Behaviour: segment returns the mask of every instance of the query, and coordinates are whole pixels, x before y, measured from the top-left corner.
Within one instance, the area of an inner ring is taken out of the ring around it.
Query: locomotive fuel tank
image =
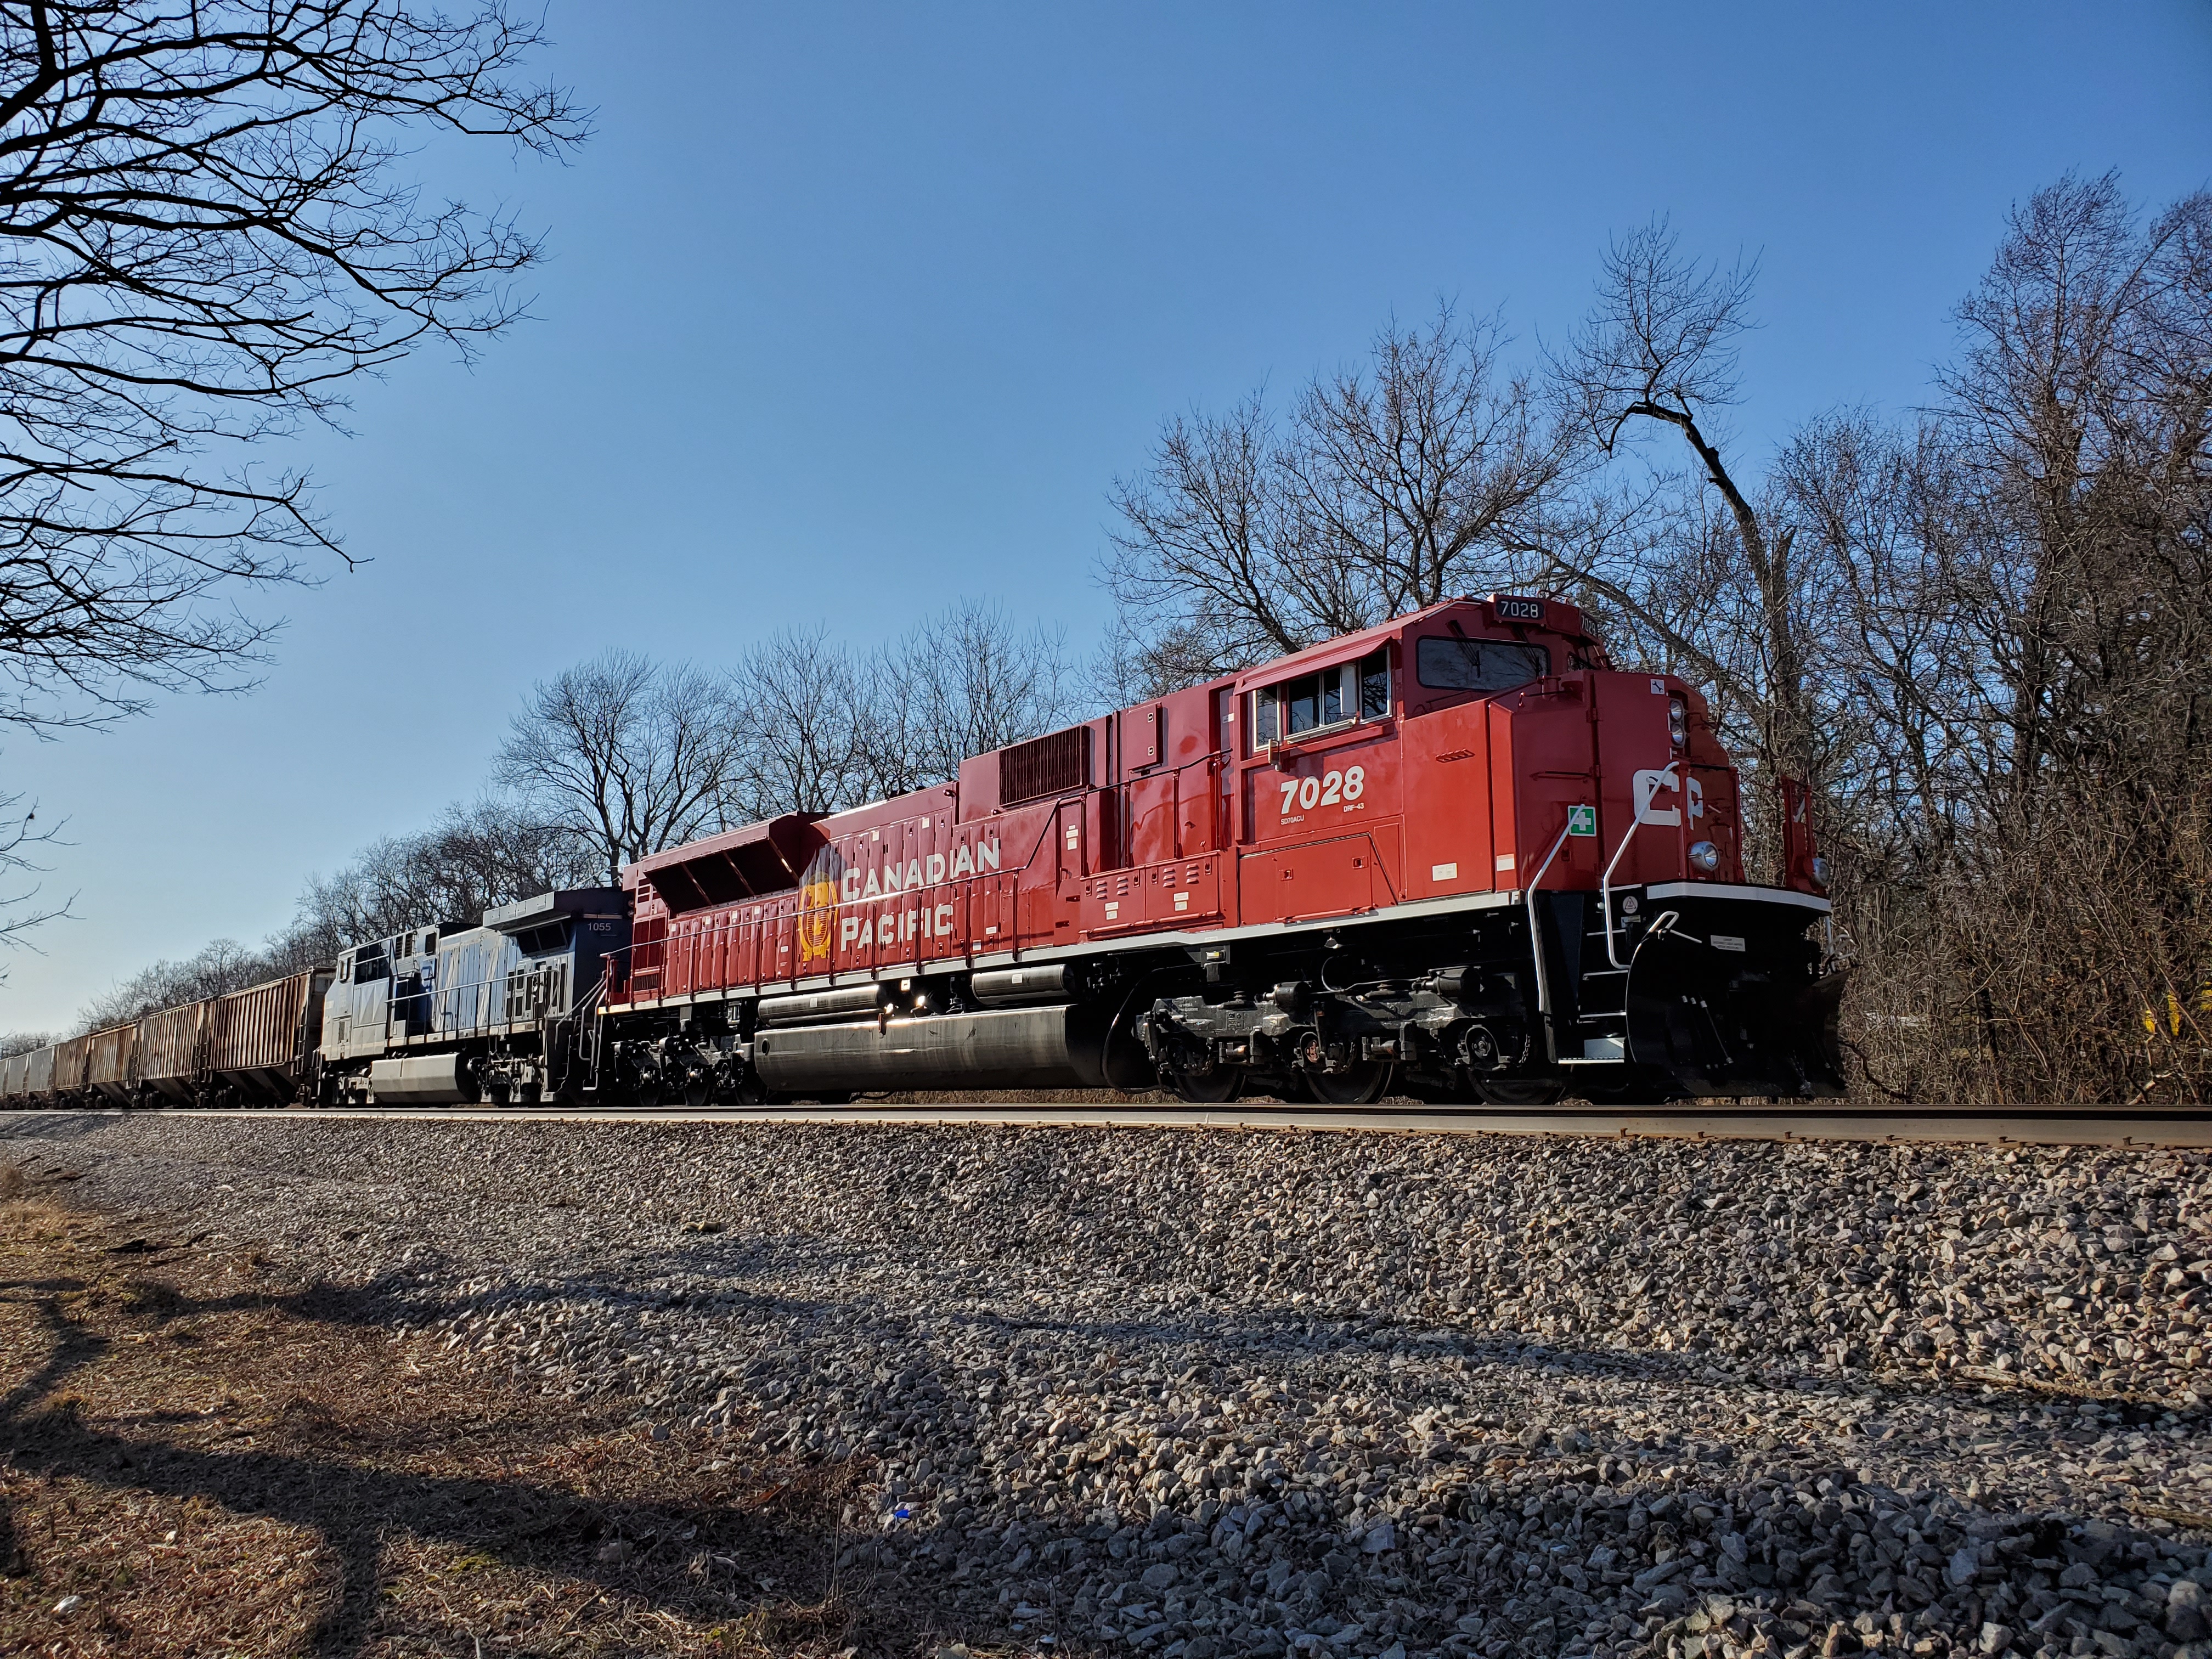
[[[753,1043],[752,1065],[764,1085],[775,1092],[803,1097],[828,1091],[977,1088],[1098,1088],[1109,1085],[1104,1063],[1106,1018],[1097,1009],[1063,1004],[820,1026],[780,1028],[762,1032]]]

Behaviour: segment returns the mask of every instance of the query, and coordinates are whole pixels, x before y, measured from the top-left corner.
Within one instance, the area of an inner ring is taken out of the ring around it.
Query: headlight
[[[1686,706],[1683,700],[1678,697],[1669,699],[1669,732],[1671,742],[1678,749],[1686,747],[1688,735]]]
[[[1810,872],[1814,884],[1825,889],[1829,884],[1830,871],[1828,861],[1824,855],[1816,855],[1811,860]]]
[[[1696,870],[1710,874],[1717,869],[1720,860],[1720,853],[1716,844],[1709,841],[1699,841],[1691,845],[1687,852],[1688,860]]]

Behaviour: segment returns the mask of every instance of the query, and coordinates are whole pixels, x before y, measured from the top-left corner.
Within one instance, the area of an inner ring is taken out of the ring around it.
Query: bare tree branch
[[[1540,416],[1529,381],[1502,368],[1505,337],[1495,318],[1466,323],[1446,304],[1425,328],[1386,325],[1362,366],[1314,378],[1279,423],[1257,392],[1222,416],[1176,417],[1165,423],[1143,472],[1116,481],[1109,495],[1118,519],[1102,577],[1117,603],[1131,671],[1152,690],[1189,683],[1379,623],[1457,592],[1508,586],[1531,564],[1525,553],[1574,460],[1569,429]]]
[[[720,679],[688,665],[660,666],[636,652],[613,649],[535,687],[495,761],[494,782],[537,808],[546,823],[586,839],[598,849],[611,884],[625,863],[720,827],[739,758],[739,715]]]
[[[539,245],[507,220],[431,198],[401,173],[410,133],[490,136],[550,155],[578,142],[585,122],[566,94],[515,78],[542,27],[489,0],[454,16],[397,0],[0,0],[0,721],[34,731],[105,722],[140,711],[153,690],[234,690],[251,683],[272,628],[235,610],[225,593],[312,579],[305,556],[340,552],[299,473],[266,465],[241,447],[342,416],[346,383],[436,339],[468,358],[523,313],[511,281],[537,260]]]

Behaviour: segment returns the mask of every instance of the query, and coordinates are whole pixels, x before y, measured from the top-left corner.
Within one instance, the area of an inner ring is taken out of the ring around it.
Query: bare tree
[[[567,94],[514,78],[542,30],[491,0],[454,15],[397,0],[201,0],[189,6],[155,0],[12,0],[0,5],[0,720],[37,729],[112,719],[143,708],[148,689],[237,687],[250,678],[270,628],[216,600],[222,588],[290,581],[307,574],[298,556],[337,547],[309,502],[307,479],[242,450],[311,420],[337,421],[350,378],[382,370],[432,338],[469,356],[521,313],[508,282],[538,258],[538,245],[508,222],[428,197],[396,171],[409,131],[495,137],[547,154],[575,143],[583,123]]]
[[[1540,418],[1528,380],[1503,368],[1504,332],[1494,318],[1468,324],[1444,305],[1425,329],[1389,323],[1376,337],[1365,365],[1313,378],[1280,422],[1257,392],[1220,416],[1174,417],[1164,425],[1144,471],[1115,482],[1109,498],[1119,518],[1103,575],[1120,609],[1139,678],[1154,691],[1235,669],[1464,592],[1507,585],[1529,567],[1543,508],[1565,482],[1573,454],[1565,429]]]
[[[1121,519],[1103,575],[1120,609],[1134,672],[1152,692],[1161,692],[1308,644],[1312,620],[1301,615],[1285,577],[1296,552],[1278,475],[1279,437],[1261,395],[1255,392],[1219,417],[1196,412],[1165,422],[1144,473],[1115,481],[1108,498]]]
[[[781,629],[746,651],[726,677],[724,695],[733,713],[738,746],[724,798],[724,817],[742,823],[787,813],[823,814],[854,805],[870,794],[867,724],[872,715],[871,668],[844,644],[831,640],[826,623]]]
[[[906,636],[877,654],[869,674],[869,715],[862,728],[861,748],[867,759],[869,792],[888,796],[951,780],[963,758],[981,755],[1064,725],[1087,709],[1079,705],[1064,630],[1041,624],[1022,630],[996,603],[966,599],[924,621]]]
[[[1677,237],[1662,216],[1609,246],[1601,262],[1596,301],[1551,367],[1561,404],[1601,454],[1613,455],[1631,422],[1654,422],[1675,428],[1695,458],[1695,476],[1724,503],[1734,544],[1756,605],[1759,686],[1734,688],[1754,698],[1761,712],[1759,750],[1769,769],[1809,778],[1817,761],[1797,575],[1793,565],[1795,527],[1773,529],[1724,459],[1714,421],[1739,396],[1737,341],[1747,327],[1755,270],[1743,264],[1727,270],[1684,257]],[[1559,575],[1603,584],[1608,573],[1561,562]],[[1695,556],[1708,558],[1715,550],[1710,536],[1700,536]]]
[[[148,1013],[216,996],[276,977],[282,970],[266,953],[252,950],[234,939],[219,939],[184,961],[157,961],[94,999],[80,1012],[76,1028],[80,1032],[97,1030],[140,1019]]]
[[[269,463],[264,443],[314,421],[337,426],[352,378],[384,370],[428,340],[468,356],[522,313],[510,282],[538,258],[538,244],[506,219],[426,195],[399,171],[409,133],[496,137],[548,155],[577,143],[586,124],[567,94],[517,78],[543,30],[493,0],[451,14],[398,0],[0,0],[0,724],[33,732],[106,723],[142,711],[157,690],[241,690],[264,660],[275,624],[239,609],[239,592],[314,579],[313,555],[340,553],[303,473]],[[63,912],[27,890],[0,899],[0,934],[12,940]],[[23,871],[26,820],[0,831],[0,878]]]
[[[2188,1097],[2211,1085],[2212,920],[2201,899],[2212,871],[2212,193],[2196,192],[2146,223],[2111,179],[2065,179],[2014,210],[1990,271],[1961,308],[1962,351],[1945,375],[1942,432],[1955,459],[1955,601],[1983,647],[1952,690],[1976,739],[1967,752],[1973,828],[1944,866],[1959,901],[1939,918],[1997,1090],[2011,1098],[2109,1093],[2116,1084]]]
[[[1369,365],[1314,379],[1301,394],[1282,464],[1296,526],[1293,580],[1311,625],[1322,635],[1354,631],[1467,591],[1510,584],[1541,507],[1561,481],[1570,458],[1565,433],[1547,427],[1536,409],[1527,375],[1505,372],[1500,356],[1507,339],[1496,316],[1463,323],[1446,304],[1425,330],[1389,322],[1372,342]]]
[[[310,877],[289,927],[269,943],[264,953],[283,972],[331,958],[347,946],[427,925],[474,925],[485,910],[542,892],[593,884],[606,878],[597,842],[571,828],[548,823],[519,800],[488,795],[472,803],[453,803],[428,830],[372,842],[333,875]]]
[[[24,807],[21,795],[0,793],[0,887],[11,890],[0,891],[0,946],[33,948],[29,937],[39,927],[69,915],[71,899],[40,902],[42,885],[37,878],[45,872],[35,849],[57,842],[60,825],[39,826],[35,805]],[[0,984],[5,984],[6,972],[0,969]]]
[[[1961,349],[1942,376],[1942,399],[1918,428],[1898,429],[1849,411],[1814,421],[1783,446],[1768,483],[1774,511],[1798,527],[1809,689],[1823,750],[1838,913],[1862,953],[1850,1014],[1869,1079],[1899,1096],[1990,1101],[2196,1099],[2212,1084],[2212,923],[2201,898],[2212,878],[2212,734],[2205,717],[2212,643],[2212,196],[2194,195],[2146,223],[2110,179],[2065,179],[2016,210],[1988,274],[1960,309]]]
[[[659,665],[637,652],[613,649],[535,687],[494,761],[494,781],[538,813],[543,824],[585,838],[596,848],[611,884],[623,865],[721,826],[738,776],[745,712],[735,705],[724,679],[686,665]]]

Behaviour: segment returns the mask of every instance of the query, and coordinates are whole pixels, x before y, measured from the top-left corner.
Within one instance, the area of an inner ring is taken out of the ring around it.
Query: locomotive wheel
[[[1224,1103],[1237,1099],[1243,1091],[1245,1074],[1242,1069],[1218,1068],[1212,1073],[1194,1077],[1182,1073],[1162,1071],[1161,1080],[1176,1098],[1188,1103],[1202,1104]]]
[[[1566,1092],[1563,1085],[1540,1079],[1478,1079],[1475,1090],[1485,1104],[1510,1106],[1544,1106],[1556,1103]]]
[[[685,1079],[682,1091],[683,1102],[687,1109],[700,1109],[710,1104],[714,1092],[715,1076],[710,1072],[694,1073]]]
[[[1340,1073],[1328,1073],[1319,1071],[1307,1071],[1303,1073],[1308,1092],[1320,1103],[1345,1106],[1370,1104],[1382,1097],[1389,1083],[1394,1066],[1388,1061],[1370,1060],[1357,1064]]]

